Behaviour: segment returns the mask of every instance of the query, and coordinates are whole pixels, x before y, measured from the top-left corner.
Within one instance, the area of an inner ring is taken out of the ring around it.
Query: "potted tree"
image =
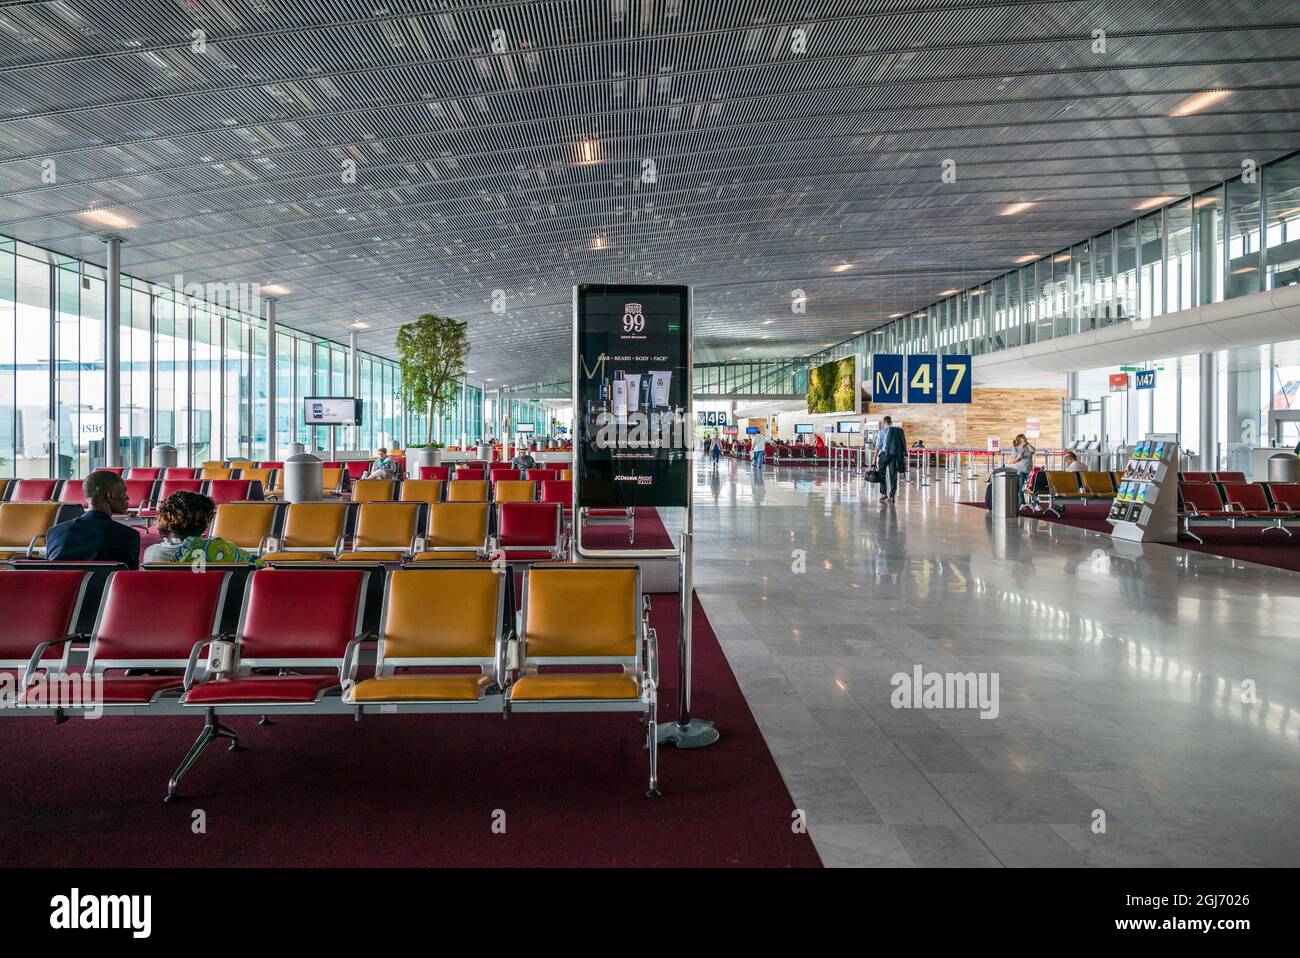
[[[402,398],[408,409],[422,409],[427,411],[425,443],[408,445],[408,458],[417,471],[420,465],[441,465],[441,444],[433,441],[434,421],[454,402],[457,385],[463,376],[469,349],[466,324],[438,314],[425,313],[414,322],[400,326],[396,343],[399,356]]]

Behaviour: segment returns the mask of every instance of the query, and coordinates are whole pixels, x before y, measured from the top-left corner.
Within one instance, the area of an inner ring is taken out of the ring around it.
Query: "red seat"
[[[122,476],[124,472],[125,467],[119,466],[110,467],[106,466],[98,466],[94,471],[101,471],[110,472]]]
[[[126,479],[146,479],[155,480],[160,478],[163,470],[157,467],[134,467],[126,473]]]
[[[109,576],[84,672],[102,677],[104,704],[150,704],[165,692],[183,688],[183,673],[196,646],[206,642],[218,629],[229,574],[224,572],[195,572],[187,568],[175,571],[118,571]],[[64,708],[85,704],[64,698],[70,690],[64,683],[36,684],[24,692],[24,701]],[[123,669],[173,669],[173,675],[140,677],[120,674]],[[40,577],[56,573],[39,573]]]
[[[39,645],[51,643],[42,653],[41,660],[60,659],[64,669],[71,643],[61,641],[71,635],[77,621],[89,578],[86,572],[69,570],[49,570],[36,573],[7,570],[0,572],[0,608],[11,612],[21,609],[21,614],[0,614],[0,670],[24,669]]]
[[[256,468],[264,469],[279,470],[283,468],[283,461],[262,461],[257,463]]]
[[[496,482],[504,480],[509,481],[520,481],[522,476],[522,471],[517,469],[494,469],[489,474],[489,480],[494,486]]]
[[[419,480],[437,480],[445,482],[449,480],[451,471],[449,466],[419,466]]]
[[[205,481],[191,478],[172,478],[168,477],[158,484],[152,499],[148,505],[137,510],[137,515],[151,517],[157,515],[157,505],[176,492],[186,492],[201,493]]]
[[[1214,481],[1214,474],[1210,472],[1186,472],[1180,474],[1179,478],[1180,482],[1191,483],[1208,483]]]
[[[506,470],[514,468],[509,460],[504,461],[495,461],[489,464],[489,471]]]
[[[1288,511],[1300,513],[1300,483],[1269,483],[1268,487],[1275,509],[1284,512]]]
[[[1229,507],[1236,507],[1237,511],[1256,517],[1276,518],[1290,515],[1287,511],[1275,510],[1267,498],[1263,485],[1243,483],[1226,483],[1222,486]]]
[[[557,503],[561,504],[565,516],[571,515],[572,510],[572,480],[563,480],[553,479],[542,482],[539,501],[546,503]]]
[[[486,479],[487,475],[482,468],[474,469],[458,468],[455,475],[455,479],[461,480],[482,481]]]
[[[260,490],[260,482],[244,479],[227,479],[223,480],[210,480],[207,484],[206,494],[217,505],[230,502],[245,501],[259,497],[252,494]]]
[[[1215,481],[1222,482],[1245,483],[1247,480],[1244,472],[1215,472],[1214,477]]]
[[[13,490],[8,501],[15,502],[42,502],[59,501],[57,495],[59,484],[63,481],[56,479],[17,479],[13,484]]]
[[[558,470],[546,468],[538,468],[534,469],[525,470],[522,478],[528,480],[542,482],[554,480],[558,480],[559,476]]]
[[[234,678],[209,680],[190,688],[183,703],[210,705],[256,701],[315,701],[322,692],[339,685],[338,671],[348,644],[359,634],[364,592],[368,573],[362,570],[319,570],[267,569],[253,573],[247,582],[244,608],[237,643],[238,660]],[[253,676],[250,671],[261,668],[291,669],[330,668],[336,670],[322,682],[312,685],[312,696],[304,700],[303,676]],[[274,692],[275,683],[286,683],[284,692]],[[249,685],[245,680],[257,678],[261,684]],[[252,693],[275,698],[251,699]]]
[[[187,467],[169,467],[162,470],[162,478],[165,480],[179,480],[196,479],[198,470]]]
[[[89,507],[84,495],[84,489],[83,480],[66,480],[59,492],[58,502],[69,503]]]
[[[128,508],[132,511],[137,511],[148,506],[153,500],[153,495],[157,482],[152,479],[142,479],[130,478],[125,480],[128,500]]]
[[[1235,514],[1226,510],[1219,487],[1212,483],[1182,482],[1179,485],[1179,492],[1189,513],[1210,517],[1228,516]]]
[[[530,560],[552,559],[560,556],[562,547],[562,507],[560,503],[537,502],[509,502],[498,505],[498,545],[510,558]]]
[[[337,672],[328,675],[308,676],[253,675],[221,681],[204,682],[191,688],[185,699],[186,705],[211,705],[240,703],[291,704],[307,704],[316,702],[324,692],[340,685]]]

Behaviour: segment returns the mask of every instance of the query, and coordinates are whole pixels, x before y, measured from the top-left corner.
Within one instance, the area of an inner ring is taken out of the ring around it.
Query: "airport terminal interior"
[[[0,4],[0,774],[0,866],[202,869],[234,867],[1234,868],[1300,865],[1300,9],[1286,2],[791,0],[391,0],[39,0]]]

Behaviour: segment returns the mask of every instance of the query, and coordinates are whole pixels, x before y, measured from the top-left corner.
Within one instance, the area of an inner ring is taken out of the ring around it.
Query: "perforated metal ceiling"
[[[954,3],[941,0],[790,0],[574,0],[534,3],[302,0],[62,0],[0,3],[0,233],[102,262],[101,227],[76,214],[100,208],[126,219],[125,269],[153,281],[281,283],[291,289],[279,306],[282,322],[339,338],[362,319],[362,346],[389,356],[396,325],[432,308],[470,321],[477,374],[508,383],[555,378],[569,369],[570,288],[576,281],[653,280],[695,285],[699,360],[802,354],[1006,269],[1021,255],[1049,252],[1130,217],[1140,200],[1188,192],[1239,172],[1243,157],[1265,162],[1300,145],[1300,12],[1292,1]],[[1196,115],[1171,117],[1189,97],[1215,87],[1235,92]],[[943,160],[956,161],[956,183],[941,181]],[[1014,217],[997,214],[1021,200],[1036,204]],[[792,310],[795,289],[805,292],[806,312]]]

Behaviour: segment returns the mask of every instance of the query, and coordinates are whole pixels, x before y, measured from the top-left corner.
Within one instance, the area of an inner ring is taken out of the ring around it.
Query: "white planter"
[[[430,447],[420,447],[408,450],[408,459],[414,467],[413,471],[417,476],[419,467],[424,466],[432,467],[441,465],[441,450]]]

